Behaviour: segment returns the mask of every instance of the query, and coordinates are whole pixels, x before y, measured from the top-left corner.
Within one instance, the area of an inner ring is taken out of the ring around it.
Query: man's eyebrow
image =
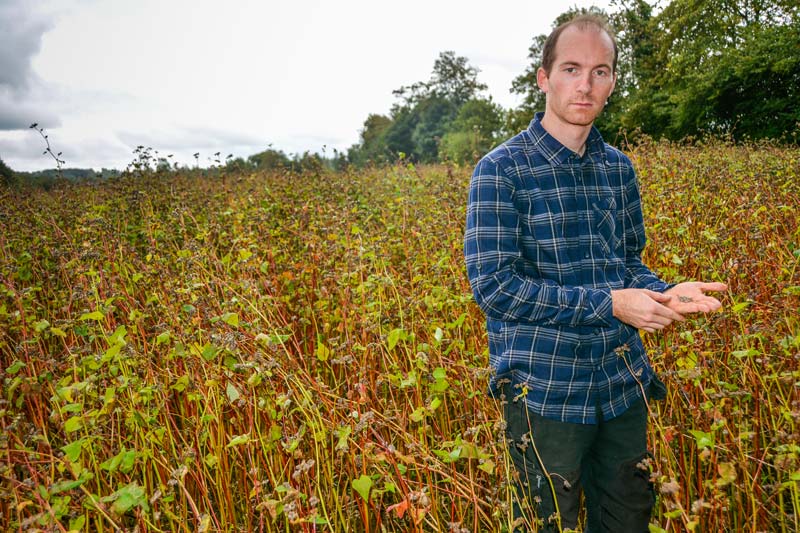
[[[578,62],[569,60],[559,63],[558,67],[575,66],[579,67],[583,65]],[[605,63],[601,63],[591,67],[592,69],[601,68],[606,68],[610,70],[613,68],[609,64]]]

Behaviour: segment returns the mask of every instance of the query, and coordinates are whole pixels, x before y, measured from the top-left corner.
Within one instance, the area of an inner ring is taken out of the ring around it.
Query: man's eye
[[[569,73],[573,73],[577,72],[577,68],[573,67],[568,67],[564,69],[566,73],[567,72]]]
[[[597,72],[596,70],[596,75],[600,77],[604,77],[608,75],[608,72],[604,70],[598,70]]]

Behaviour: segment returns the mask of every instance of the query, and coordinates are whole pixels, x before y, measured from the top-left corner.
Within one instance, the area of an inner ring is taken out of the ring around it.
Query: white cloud
[[[291,153],[347,148],[358,140],[359,130],[370,113],[388,113],[395,100],[391,90],[429,78],[433,63],[441,51],[452,50],[481,70],[479,79],[490,86],[488,93],[505,108],[519,104],[509,90],[512,79],[524,70],[532,37],[548,31],[555,17],[573,5],[588,6],[590,1],[555,0],[546,3],[498,0],[491,4],[476,0],[447,1],[409,0],[399,5],[373,0],[296,0],[292,2],[237,0],[222,4],[208,0],[137,0],[42,0],[38,4],[15,0],[1,0],[0,50],[0,141],[1,154],[14,169],[33,164],[40,149],[22,158],[18,151],[29,145],[1,128],[23,128],[38,121],[62,147],[68,166],[125,166],[132,158],[131,150],[140,144],[186,157],[198,151],[246,156],[269,146]],[[45,158],[40,159],[41,168],[52,164]]]

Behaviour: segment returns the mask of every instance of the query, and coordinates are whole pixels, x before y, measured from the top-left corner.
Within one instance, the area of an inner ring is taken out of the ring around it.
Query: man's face
[[[564,126],[590,126],[603,109],[606,101],[615,87],[616,75],[612,70],[614,55],[613,43],[606,33],[593,26],[582,29],[576,26],[570,26],[561,33],[556,44],[555,57],[549,76],[541,67],[537,73],[537,82],[542,91],[546,93],[546,106],[545,115],[551,114],[550,120],[556,119]]]

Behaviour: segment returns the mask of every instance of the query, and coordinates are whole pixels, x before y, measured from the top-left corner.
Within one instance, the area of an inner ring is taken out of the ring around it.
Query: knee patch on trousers
[[[607,496],[601,506],[601,523],[605,531],[614,532],[646,533],[649,529],[649,523],[655,499],[654,485],[651,479],[651,454],[647,453],[639,457],[625,462],[620,465],[617,475],[609,483],[606,492]]]

